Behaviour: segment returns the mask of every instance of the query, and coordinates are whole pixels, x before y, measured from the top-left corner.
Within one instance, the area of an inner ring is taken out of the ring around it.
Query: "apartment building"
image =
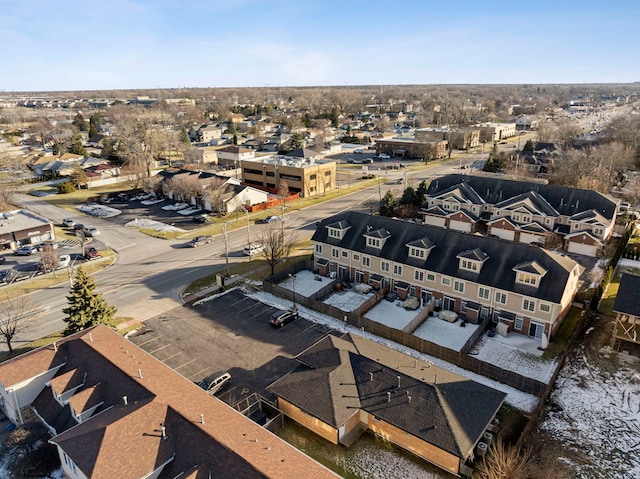
[[[321,221],[313,237],[315,265],[320,274],[348,278],[353,281],[367,283],[375,288],[395,291],[401,299],[413,296],[420,298],[425,303],[433,298],[439,307],[456,312],[467,321],[475,323],[489,317],[496,323],[503,322],[512,331],[536,338],[549,337],[557,330],[568,310],[579,285],[581,267],[572,259],[543,249],[500,239],[473,235],[429,225],[424,225],[354,212],[344,212]]]

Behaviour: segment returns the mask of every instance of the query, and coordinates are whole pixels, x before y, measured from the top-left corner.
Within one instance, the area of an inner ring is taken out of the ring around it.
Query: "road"
[[[115,224],[107,219],[92,218],[90,222],[103,232],[98,240],[118,253],[118,259],[113,265],[94,275],[98,286],[97,291],[103,294],[108,303],[118,308],[118,316],[147,320],[183,304],[181,294],[184,288],[193,281],[214,272],[222,271],[226,268],[225,247],[222,235],[217,236],[211,244],[194,248],[184,247],[184,241],[159,239],[147,236],[134,229]],[[297,240],[310,237],[313,233],[316,221],[345,210],[356,210],[368,212],[372,201],[378,201],[390,188],[400,195],[405,184],[417,184],[423,179],[455,171],[459,162],[456,158],[447,165],[440,165],[417,171],[393,170],[381,177],[378,184],[363,190],[348,192],[343,188],[342,194],[335,199],[299,210],[286,213],[285,228],[293,233]],[[62,308],[66,307],[69,284],[65,282],[30,294],[41,313],[33,319],[31,331],[13,339],[15,347],[64,329]],[[58,223],[64,218],[71,216],[68,212],[40,199],[26,195],[17,195],[17,200],[22,207],[29,209]],[[246,243],[247,233],[244,227],[228,232],[229,265],[248,260],[241,252]],[[265,225],[250,225],[252,237],[257,237]],[[399,178],[403,179],[403,184],[388,184]],[[0,351],[7,351],[6,345],[1,343]],[[86,217],[78,215],[76,219],[86,221]]]

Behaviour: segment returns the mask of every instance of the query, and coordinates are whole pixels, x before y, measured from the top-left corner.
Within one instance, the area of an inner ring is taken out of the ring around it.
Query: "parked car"
[[[198,247],[198,246],[211,243],[213,237],[209,236],[196,236],[191,240],[187,243],[189,247]]]
[[[251,244],[244,247],[243,250],[244,255],[251,256],[257,255],[263,252],[264,250],[264,245],[259,243],[251,243]]]
[[[70,218],[66,218],[62,220],[62,224],[66,227],[74,227],[75,223],[76,223],[75,220],[74,220]]]
[[[278,327],[282,328],[287,324],[297,319],[298,319],[298,315],[297,311],[292,311],[289,310],[285,311],[277,311],[273,313],[271,317],[270,324],[274,327]]]
[[[71,256],[67,254],[62,254],[64,255],[59,255],[58,260],[57,269],[67,268],[70,265],[71,261]]]
[[[281,219],[281,217],[277,215],[273,215],[266,217],[263,221],[268,224],[269,223],[282,220]]]
[[[226,371],[220,371],[210,376],[210,379],[205,379],[197,384],[209,394],[213,395],[227,385],[231,380],[231,375]]]
[[[0,271],[0,284],[5,284],[10,282],[14,278],[15,274],[12,270],[4,270]]]
[[[2,264],[6,262],[6,256],[2,255],[0,257],[0,264]]]
[[[21,256],[30,256],[36,252],[37,252],[37,250],[36,246],[32,245],[25,245],[15,250],[14,255]]]
[[[197,215],[193,217],[193,221],[196,223],[198,223],[203,224],[207,222],[207,216],[205,215]]]
[[[89,260],[93,259],[98,258],[101,256],[97,249],[94,247],[90,247],[86,249],[85,254],[85,258]]]
[[[365,152],[361,149],[355,149],[354,152],[356,154],[362,154]]]
[[[96,227],[92,226],[86,226],[84,230],[85,235],[89,237],[93,237],[97,236],[101,234],[99,230]]]
[[[378,158],[382,160],[387,160],[391,158],[390,155],[382,153],[378,155]]]
[[[83,231],[84,233],[85,227],[83,224],[78,223],[74,223],[73,227],[74,231]]]

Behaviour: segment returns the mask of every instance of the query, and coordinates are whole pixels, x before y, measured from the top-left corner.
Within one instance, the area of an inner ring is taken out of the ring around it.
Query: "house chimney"
[[[125,406],[128,405],[128,401],[127,396],[123,396],[123,401]]]
[[[163,425],[161,428],[162,433],[162,437],[165,441],[168,437],[166,433],[166,427]]]
[[[140,369],[138,369],[138,376],[141,380],[143,377],[142,370]]]
[[[205,424],[204,414],[200,414],[200,418],[201,424]]]
[[[389,402],[387,403],[391,402],[391,392],[387,392],[388,400],[387,402]]]

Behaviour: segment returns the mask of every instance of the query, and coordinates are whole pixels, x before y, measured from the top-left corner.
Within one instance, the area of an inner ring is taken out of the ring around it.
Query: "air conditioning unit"
[[[486,455],[488,448],[487,444],[483,442],[479,442],[477,445],[476,450],[477,455],[483,457]]]

